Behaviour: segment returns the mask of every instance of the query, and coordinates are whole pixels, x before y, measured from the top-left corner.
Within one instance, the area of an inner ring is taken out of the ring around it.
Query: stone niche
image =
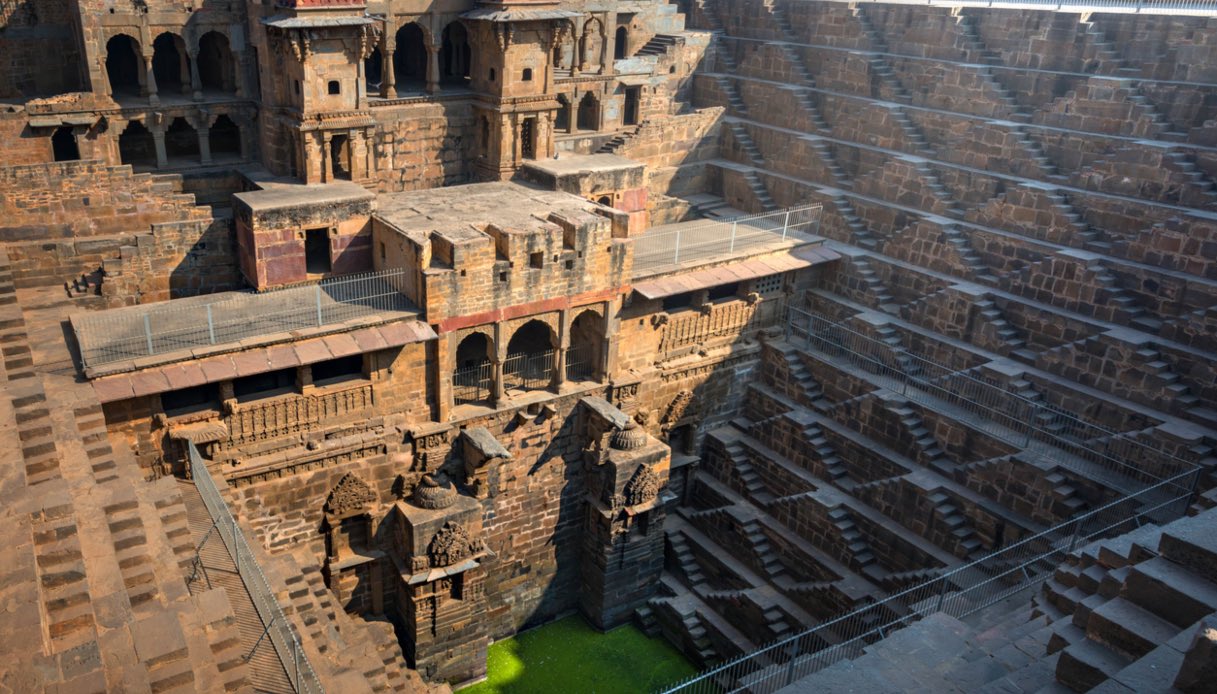
[[[593,625],[601,629],[609,629],[628,621],[636,608],[653,596],[663,567],[664,492],[670,472],[670,447],[650,435],[631,418],[601,398],[589,397],[582,401],[582,420],[585,462],[588,466],[585,529],[583,537],[582,584],[581,610]]]
[[[447,478],[438,473],[424,475],[409,498],[397,501],[394,508],[393,555],[399,575],[396,610],[402,621],[403,647],[414,668],[428,681],[468,682],[483,677],[486,671],[486,653],[489,641],[483,614],[485,610],[484,573],[481,563],[487,553],[481,538],[482,508],[476,499],[461,495]]]
[[[369,485],[352,472],[342,477],[331,491],[325,504],[323,533],[326,539],[326,556],[323,570],[328,584],[346,611],[363,614],[382,614],[384,610],[384,587],[380,559],[384,559],[384,553],[374,547],[374,519],[377,514],[377,495]]]

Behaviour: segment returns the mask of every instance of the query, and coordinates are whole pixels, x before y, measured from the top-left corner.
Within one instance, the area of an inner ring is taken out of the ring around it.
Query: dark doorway
[[[137,42],[132,37],[125,35],[117,35],[108,40],[106,48],[106,69],[112,95],[140,96],[141,92],[143,64]]]
[[[640,87],[626,87],[625,93],[623,121],[625,125],[634,125],[638,124],[639,118],[640,94]]]
[[[617,60],[625,59],[627,55],[628,29],[624,26],[619,26],[616,31],[615,36],[614,58]]]
[[[166,154],[169,159],[184,159],[197,160],[200,155],[198,136],[196,130],[182,116],[173,120],[165,134],[165,142]]]
[[[521,146],[521,153],[523,158],[528,159],[536,159],[535,140],[535,118],[525,118],[522,123],[520,128]]]
[[[228,155],[240,158],[241,151],[239,127],[226,115],[220,115],[209,129],[210,146],[213,157],[220,155]]]
[[[54,157],[54,161],[66,161],[79,160],[80,156],[76,138],[70,127],[65,126],[56,129],[51,138]]]
[[[336,135],[332,137],[330,144],[330,156],[332,164],[332,169],[334,178],[344,180],[351,180],[350,154],[349,137],[346,135]]]
[[[557,97],[559,104],[554,120],[554,127],[556,131],[570,133],[570,102],[565,94],[559,94]]]
[[[553,383],[556,363],[555,342],[552,329],[544,322],[537,320],[532,320],[520,327],[512,336],[507,347],[507,356],[503,366],[504,382],[504,389],[530,390],[547,388]]]
[[[235,67],[228,39],[224,35],[214,31],[209,31],[199,41],[198,68],[202,88],[229,92],[236,92]]]
[[[460,22],[452,22],[443,31],[440,57],[441,61],[441,79],[447,83],[464,84],[470,77],[471,50],[466,29]]]
[[[396,89],[400,92],[402,88],[421,90],[425,86],[428,56],[422,29],[416,23],[410,23],[403,26],[396,34],[396,48],[393,57]]]
[[[577,129],[582,130],[597,130],[599,118],[599,105],[597,99],[590,91],[584,95],[579,104],[577,116]]]
[[[324,228],[306,230],[305,244],[306,264],[306,271],[310,274],[322,274],[330,272],[332,267],[330,247],[329,230]]]
[[[155,140],[150,131],[140,121],[131,121],[119,136],[119,144],[120,156],[122,163],[131,165],[135,168],[156,167],[157,163]]]
[[[158,93],[162,94],[190,92],[190,69],[187,61],[184,41],[177,35],[166,32],[159,35],[153,43],[154,53],[152,63]]]

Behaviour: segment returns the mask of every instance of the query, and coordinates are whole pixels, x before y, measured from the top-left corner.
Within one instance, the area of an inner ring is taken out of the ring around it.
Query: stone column
[[[559,312],[559,329],[557,354],[555,372],[551,381],[551,389],[556,393],[560,392],[562,386],[566,381],[566,359],[570,344],[569,311],[564,309]]]
[[[440,49],[440,45],[433,41],[426,44],[427,56],[426,91],[429,93],[438,93],[440,90],[440,66],[439,61]]]
[[[393,59],[394,51],[390,50],[382,50],[382,79],[380,87],[381,98],[392,99],[396,98],[394,63]]]
[[[491,403],[493,407],[499,407],[505,398],[504,381],[503,360],[497,357],[492,363],[492,392]]]
[[[167,165],[167,155],[165,143],[165,134],[164,130],[159,128],[151,130],[154,140],[155,150],[158,168],[165,168]]]
[[[143,56],[145,66],[146,84],[147,95],[149,100],[149,104],[155,106],[160,104],[152,62],[152,55],[148,54]]]
[[[209,130],[208,119],[202,119],[201,125],[196,130],[199,143],[201,162],[204,165],[212,163],[212,155],[210,147],[210,134]]]
[[[248,84],[249,67],[248,62],[248,52],[243,50],[234,50],[233,52],[235,57],[236,71],[234,76],[236,96],[242,98],[252,98]]]
[[[193,100],[198,101],[202,100],[203,96],[201,89],[201,79],[199,73],[197,61],[197,53],[189,55],[189,70],[190,88],[192,91],[192,96]]]
[[[331,155],[332,151],[331,146],[332,135],[328,132],[322,134],[321,171],[320,182],[327,183],[333,180],[334,176],[332,159]]]
[[[200,91],[200,87],[195,77],[197,73],[197,66],[194,57],[184,51],[178,52],[179,60],[179,81],[181,84],[181,93],[186,94],[190,94]]]

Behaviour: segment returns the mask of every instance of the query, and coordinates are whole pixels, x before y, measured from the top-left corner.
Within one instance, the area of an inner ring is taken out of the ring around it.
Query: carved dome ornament
[[[453,504],[457,498],[457,493],[453,485],[444,477],[437,475],[425,474],[413,491],[412,501],[415,505],[425,509],[443,509]]]
[[[335,515],[346,515],[350,513],[360,511],[375,502],[376,494],[366,483],[353,473],[347,473],[339,481],[330,492],[325,505],[325,511]]]
[[[635,421],[631,419],[625,427],[615,431],[610,440],[610,447],[617,450],[635,450],[641,448],[646,445],[647,435],[644,429]]]
[[[472,540],[463,526],[455,521],[448,521],[435,535],[428,546],[427,553],[431,566],[436,568],[450,566],[478,552],[481,548],[481,542]]]
[[[626,506],[635,506],[649,502],[658,495],[661,481],[659,475],[650,466],[644,465],[639,467],[626,485],[624,492]]]

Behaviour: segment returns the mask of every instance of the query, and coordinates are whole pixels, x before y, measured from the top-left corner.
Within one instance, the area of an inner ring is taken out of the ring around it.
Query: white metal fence
[[[927,6],[1046,10],[1073,13],[1110,13],[1209,16],[1217,14],[1217,0],[857,0],[863,4],[898,4]],[[843,2],[852,0],[837,0]]]
[[[859,656],[865,647],[887,636],[890,632],[939,611],[960,618],[997,603],[1047,579],[1068,553],[1092,540],[1133,530],[1146,522],[1162,524],[1183,516],[1191,500],[1199,471],[1192,470],[1094,510],[913,587],[857,609],[708,670],[661,691],[667,694],[743,692],[750,694],[770,694],[837,662]]]
[[[1092,540],[1133,530],[1146,522],[1162,524],[1183,516],[1192,500],[1200,471],[1196,465],[1152,446],[1024,398],[968,374],[901,349],[908,360],[900,362],[891,358],[892,346],[862,334],[824,316],[791,307],[788,338],[830,358],[842,359],[887,381],[910,399],[937,409],[958,408],[994,424],[985,431],[1022,446],[1034,455],[1048,455],[1067,468],[1082,462],[1087,470],[1114,473],[1138,490],[937,577],[705,671],[662,691],[666,694],[737,692],[769,694],[836,662],[861,655],[862,649],[896,629],[939,611],[961,618],[1044,581],[1069,552]],[[1098,440],[1122,442],[1123,448],[1095,445]],[[1063,430],[1044,418],[1064,423]]]
[[[187,446],[191,476],[215,525],[215,529],[228,551],[247,590],[253,604],[266,630],[264,637],[270,641],[295,691],[300,694],[320,694],[324,691],[300,645],[255,557],[208,470],[205,462],[194,443],[187,441]]]
[[[653,228],[634,239],[633,254],[633,273],[636,278],[680,267],[694,266],[721,258],[745,254],[785,240],[815,241],[822,207],[818,204],[790,208],[776,212],[757,214],[730,219],[681,223]]]
[[[412,307],[402,292],[405,270],[395,269],[336,277],[316,283],[260,292],[250,292],[215,302],[195,299],[149,305],[145,310],[122,309],[75,316],[72,320],[80,350],[82,366],[89,367],[185,349],[236,342],[254,336],[333,324],[373,314],[410,311]]]

